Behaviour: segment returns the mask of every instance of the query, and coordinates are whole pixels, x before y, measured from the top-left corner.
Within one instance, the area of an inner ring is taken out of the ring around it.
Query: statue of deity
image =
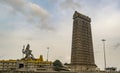
[[[25,57],[22,59],[26,60],[31,59],[35,59],[32,53],[31,54],[32,50],[30,50],[30,46],[29,43],[26,47],[26,48],[25,50],[23,46],[22,53],[25,54]]]

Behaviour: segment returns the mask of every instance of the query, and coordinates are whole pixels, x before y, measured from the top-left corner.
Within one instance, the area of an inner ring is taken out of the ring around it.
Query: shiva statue
[[[21,59],[26,60],[30,59],[34,60],[35,59],[32,53],[31,54],[32,50],[30,50],[30,45],[28,43],[25,50],[24,48],[26,47],[24,45],[22,50],[23,56],[25,53],[25,57]]]

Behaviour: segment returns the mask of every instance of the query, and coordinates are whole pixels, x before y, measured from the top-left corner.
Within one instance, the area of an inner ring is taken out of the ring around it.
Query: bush
[[[53,62],[54,70],[56,71],[60,71],[63,66],[60,60],[56,60]]]

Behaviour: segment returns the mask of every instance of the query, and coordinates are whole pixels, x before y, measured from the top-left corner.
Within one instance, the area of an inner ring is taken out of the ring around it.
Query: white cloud
[[[107,40],[106,43],[106,51],[107,57],[106,55],[107,59],[107,67],[110,66],[116,66],[116,67],[120,68],[120,66],[114,64],[116,64],[116,62],[119,63],[117,59],[114,57],[112,56],[116,56],[118,59],[119,55],[118,57],[119,53],[117,51],[113,50],[114,46],[113,48],[113,44],[118,43],[120,42],[118,40],[120,39],[119,37],[120,35],[118,31],[119,31],[119,27],[120,27],[119,23],[120,23],[119,19],[120,15],[119,12],[120,12],[118,8],[117,10],[117,2],[116,4],[112,3],[109,3],[105,5],[100,7],[99,9],[96,7],[90,7],[91,9],[86,13],[90,15],[88,16],[91,16],[92,20],[92,27],[93,35],[94,45],[94,49],[95,51],[99,51],[101,53],[95,53],[95,57],[96,63],[98,66],[98,67],[102,68],[104,67],[103,52],[102,45],[103,47],[101,40],[102,38],[103,40],[103,38]],[[111,54],[115,52],[116,52],[116,54]]]
[[[75,0],[66,0],[60,4],[60,7],[63,9],[70,9],[74,10],[80,8],[80,3],[75,2]]]
[[[25,20],[29,20],[27,21],[30,25],[31,23],[28,22],[32,22],[34,26],[41,29],[41,28],[44,29],[50,30],[53,28],[50,27],[51,25],[49,21],[50,15],[45,9],[36,4],[29,2],[28,2],[25,0],[1,0],[0,3],[6,5],[7,7],[11,7],[13,10],[13,12],[19,14],[20,13],[27,19]]]

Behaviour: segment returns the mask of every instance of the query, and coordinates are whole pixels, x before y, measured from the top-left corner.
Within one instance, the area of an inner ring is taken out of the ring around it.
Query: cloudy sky
[[[103,69],[104,67],[103,52],[103,45],[101,39],[106,39],[106,51],[107,63],[107,67],[118,67],[119,70],[120,68],[120,56],[119,58],[120,52],[120,32],[119,34],[120,28],[120,1],[118,0],[0,0],[0,51],[0,59],[18,59],[22,58],[22,53],[21,51],[24,45],[30,44],[32,52],[37,59],[41,53],[46,61],[47,47],[50,47],[49,52],[49,60],[53,61],[56,59],[60,59],[63,63],[68,62],[69,64],[70,60],[71,52],[72,25],[73,21],[72,17],[74,13],[74,11],[77,11],[85,15],[89,16],[92,20],[91,24],[92,30],[93,42],[95,57],[95,62],[99,68]]]

